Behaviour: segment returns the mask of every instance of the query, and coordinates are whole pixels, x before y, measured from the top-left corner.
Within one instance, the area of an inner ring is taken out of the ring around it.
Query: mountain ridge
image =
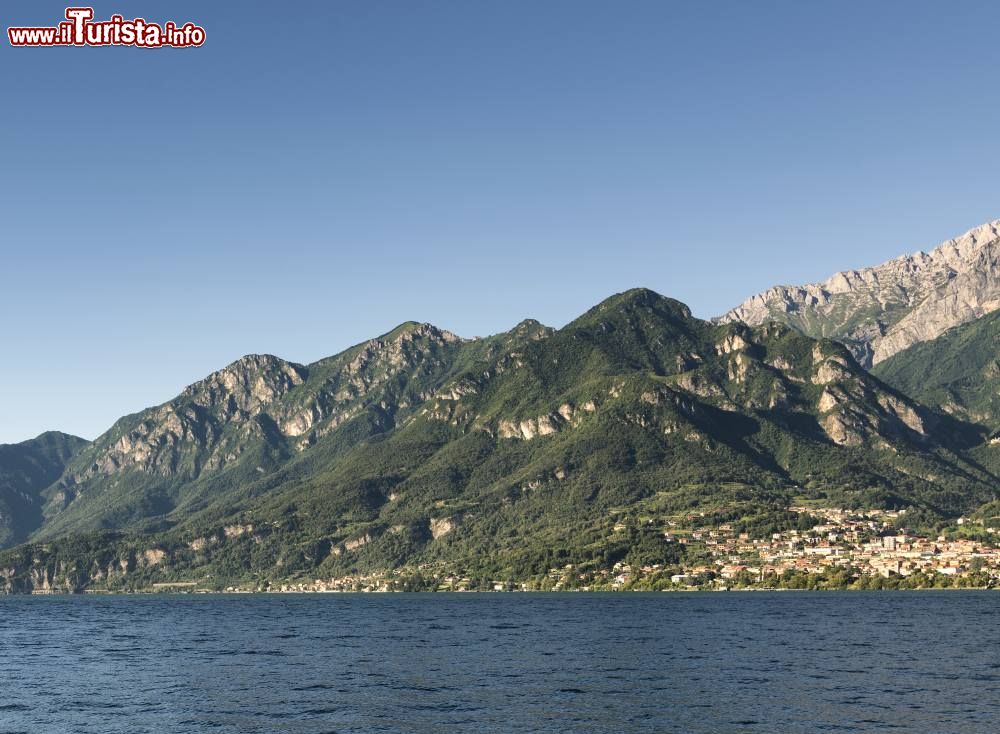
[[[975,319],[1000,307],[1000,219],[972,229],[960,236],[947,241],[930,251],[903,255],[875,266],[838,272],[821,282],[798,286],[776,286],[752,296],[716,320],[723,322],[738,320],[755,326],[772,319],[788,323],[808,335],[834,338],[846,343],[863,366],[870,367],[913,344],[934,338],[953,326]]]
[[[967,421],[981,424],[994,434],[1000,431],[1000,311],[995,311],[978,319],[954,327],[933,340],[916,344],[877,365],[873,371],[879,378],[925,403]]]
[[[84,439],[57,431],[48,431],[28,440],[15,444],[0,444],[0,547],[25,540],[28,534],[24,529],[36,522],[40,522],[43,501],[42,492],[61,475],[70,459],[88,444]]]
[[[703,508],[742,513],[763,523],[790,522],[786,508],[795,497],[861,506],[918,507],[936,517],[956,516],[992,499],[996,477],[966,453],[983,440],[977,428],[921,405],[866,372],[839,341],[810,338],[783,324],[713,323],[692,317],[686,305],[646,289],[633,289],[606,299],[558,330],[527,319],[507,332],[468,341],[428,324],[409,324],[306,366],[269,356],[249,354],[186,388],[171,401],[123,419],[67,463],[61,477],[45,490],[45,516],[27,544],[0,555],[0,571],[10,587],[113,588],[207,574],[213,578],[331,574],[425,564],[464,565],[512,578],[549,567],[556,552],[568,561],[607,566],[619,551],[616,528],[624,515]],[[677,550],[649,541],[666,557]]]

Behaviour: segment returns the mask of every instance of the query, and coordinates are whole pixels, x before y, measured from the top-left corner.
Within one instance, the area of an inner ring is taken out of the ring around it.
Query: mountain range
[[[627,558],[669,563],[679,550],[654,529],[659,519],[681,513],[737,523],[755,532],[795,525],[789,504],[805,501],[854,507],[908,508],[913,522],[936,523],[994,506],[1000,481],[1000,408],[998,223],[994,221],[925,253],[834,276],[821,285],[772,288],[713,322],[694,318],[686,305],[643,288],[612,296],[558,330],[529,319],[491,338],[465,339],[432,325],[410,322],[334,356],[304,366],[269,355],[248,355],[190,386],[169,402],[122,418],[92,443],[54,432],[0,450],[0,548],[0,587],[13,591],[147,588],[152,583],[196,581],[213,588],[226,584],[406,569],[524,580],[566,563],[603,567]]]
[[[1000,224],[999,220],[985,224],[942,244],[930,252],[903,256],[873,267],[836,273],[824,282],[797,286],[777,286],[753,296],[720,318],[724,321],[741,321],[755,326],[773,320],[789,324],[809,336],[833,338],[847,345],[863,367],[870,367],[915,344],[936,338],[949,329],[980,317],[1000,308]]]

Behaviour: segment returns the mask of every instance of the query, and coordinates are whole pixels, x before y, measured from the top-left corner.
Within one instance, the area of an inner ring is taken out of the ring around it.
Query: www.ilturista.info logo
[[[90,7],[70,7],[65,10],[66,20],[53,27],[8,27],[8,38],[12,46],[133,46],[145,48],[173,47],[178,48],[202,46],[206,38],[205,29],[190,22],[180,25],[169,20],[162,25],[139,18],[127,20],[121,15],[112,15],[108,21],[93,22],[94,10]]]

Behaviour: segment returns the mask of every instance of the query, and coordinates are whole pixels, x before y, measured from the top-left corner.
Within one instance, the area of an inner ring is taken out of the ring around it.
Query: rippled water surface
[[[915,593],[762,593],[626,595],[391,595],[0,598],[0,732],[185,732],[735,732],[998,732],[1000,725],[1000,592]]]

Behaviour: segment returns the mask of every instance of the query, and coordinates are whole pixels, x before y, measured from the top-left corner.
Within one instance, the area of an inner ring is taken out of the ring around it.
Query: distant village
[[[839,508],[791,507],[791,511],[816,518],[820,522],[808,530],[787,530],[763,539],[736,532],[729,523],[712,528],[683,527],[683,521],[668,521],[662,530],[664,542],[685,545],[684,558],[690,559],[679,567],[656,564],[636,568],[622,561],[607,569],[589,569],[570,564],[529,581],[486,580],[426,567],[369,575],[300,581],[250,589],[231,587],[226,591],[316,592],[467,591],[596,590],[723,590],[745,588],[857,588],[1000,587],[1000,529],[958,519],[954,532],[934,537],[918,537],[895,530],[906,511],[848,510]]]
[[[667,536],[679,543],[701,547],[703,562],[671,575],[671,583],[680,586],[709,586],[725,588],[735,580],[745,585],[759,584],[766,586],[769,579],[848,571],[855,577],[905,578],[917,573],[933,580],[937,575],[959,580],[974,577],[985,585],[1000,584],[1000,529],[980,527],[983,538],[918,537],[898,532],[893,528],[904,511],[853,511],[837,508],[790,507],[791,511],[821,518],[823,522],[806,531],[792,530],[772,534],[769,539],[750,539],[746,533],[737,534],[726,523],[717,528]],[[622,565],[610,574],[612,587],[622,587],[656,573],[656,568],[646,567],[635,569]],[[961,529],[969,521],[960,517],[956,526]]]

